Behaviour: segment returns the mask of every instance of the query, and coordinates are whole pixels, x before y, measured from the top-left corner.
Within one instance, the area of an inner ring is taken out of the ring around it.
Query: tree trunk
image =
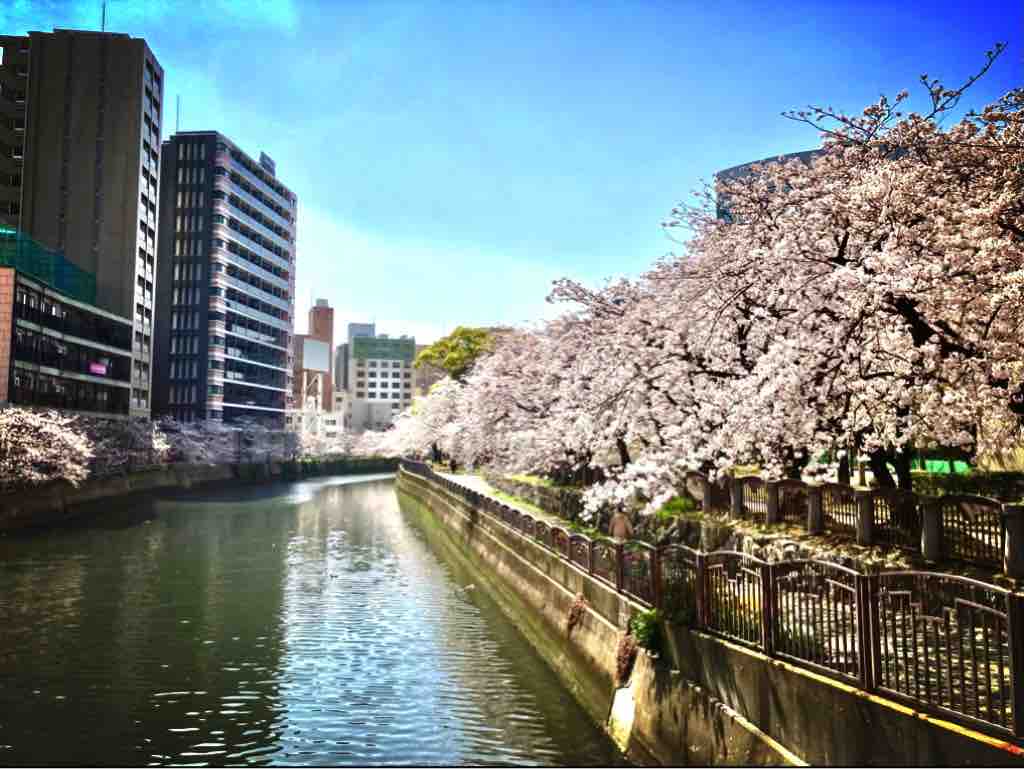
[[[840,459],[838,469],[838,482],[841,484],[850,485],[851,476],[849,454],[847,453]]]
[[[785,453],[784,468],[785,477],[789,479],[801,480],[803,471],[810,459],[805,452],[802,458],[798,458],[792,448],[787,448]]]
[[[630,458],[627,446],[622,438],[616,438],[616,444],[622,466],[624,467],[630,463]]]
[[[910,470],[911,464],[911,453],[908,446],[904,451],[896,454],[892,459],[893,464],[896,470],[899,488],[912,492],[912,478]]]
[[[881,450],[875,450],[869,456],[869,463],[877,485],[882,488],[895,488],[896,484],[887,466],[887,461],[890,457],[889,453]]]

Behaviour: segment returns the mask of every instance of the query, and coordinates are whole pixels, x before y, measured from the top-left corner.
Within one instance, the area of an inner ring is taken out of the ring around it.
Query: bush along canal
[[[366,765],[514,764],[519,765],[622,765],[625,758],[466,566],[435,548],[429,525],[400,507],[392,478],[348,476],[158,492],[107,500],[104,515],[85,516],[64,527],[8,533],[0,547],[0,765]]]

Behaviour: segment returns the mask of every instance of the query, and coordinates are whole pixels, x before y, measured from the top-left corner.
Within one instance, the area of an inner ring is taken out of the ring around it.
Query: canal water
[[[400,512],[392,479],[341,478],[184,493],[171,498],[133,497],[106,503],[100,513],[67,527],[0,538],[0,765],[456,765],[461,764],[616,765],[624,760],[482,589],[475,589],[466,573],[438,558],[415,523]]]

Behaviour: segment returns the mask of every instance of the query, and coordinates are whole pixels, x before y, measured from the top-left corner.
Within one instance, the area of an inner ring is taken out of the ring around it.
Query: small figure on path
[[[609,533],[611,537],[624,540],[631,538],[633,534],[633,527],[630,519],[623,511],[619,510],[612,517],[609,523]]]

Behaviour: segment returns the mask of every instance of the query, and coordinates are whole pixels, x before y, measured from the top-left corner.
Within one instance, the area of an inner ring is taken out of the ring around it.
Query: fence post
[[[760,570],[762,598],[761,626],[763,651],[770,656],[774,655],[775,601],[775,564],[761,564]]]
[[[1004,504],[1002,512],[1004,532],[1003,537],[1003,570],[1005,575],[1015,580],[1024,580],[1024,504]]]
[[[821,534],[824,529],[822,502],[822,490],[820,486],[807,484],[807,529],[809,534]]]
[[[878,574],[856,575],[857,624],[861,686],[866,691],[874,691],[877,684],[877,671],[881,661],[880,632],[879,621]]]
[[[695,623],[697,628],[705,628],[707,619],[706,594],[706,576],[705,553],[697,551],[696,557],[695,592],[696,614]]]
[[[924,560],[932,563],[940,561],[942,557],[942,531],[941,510],[935,498],[926,498],[921,501],[922,528],[921,533],[921,553]]]
[[[594,540],[588,537],[588,572],[592,577],[594,574]]]
[[[766,511],[766,523],[770,524],[777,523],[779,519],[779,508],[780,496],[779,491],[780,481],[766,481],[767,502]]]
[[[874,497],[872,492],[858,489],[854,492],[857,508],[856,540],[858,545],[871,545],[873,540],[874,526]]]
[[[661,546],[656,546],[651,555],[651,566],[652,594],[653,604],[656,609],[662,610],[661,597]]]
[[[616,589],[621,592],[624,585],[624,543],[620,541],[615,542],[616,562],[616,570],[615,575]]]
[[[734,519],[739,519],[743,517],[743,482],[741,478],[731,478],[730,488],[731,508],[730,517]]]
[[[1016,592],[1012,592],[1007,595],[1007,617],[1008,641],[1011,658],[1010,668],[1011,674],[1012,725],[1014,735],[1019,738],[1024,737],[1024,595]]]

